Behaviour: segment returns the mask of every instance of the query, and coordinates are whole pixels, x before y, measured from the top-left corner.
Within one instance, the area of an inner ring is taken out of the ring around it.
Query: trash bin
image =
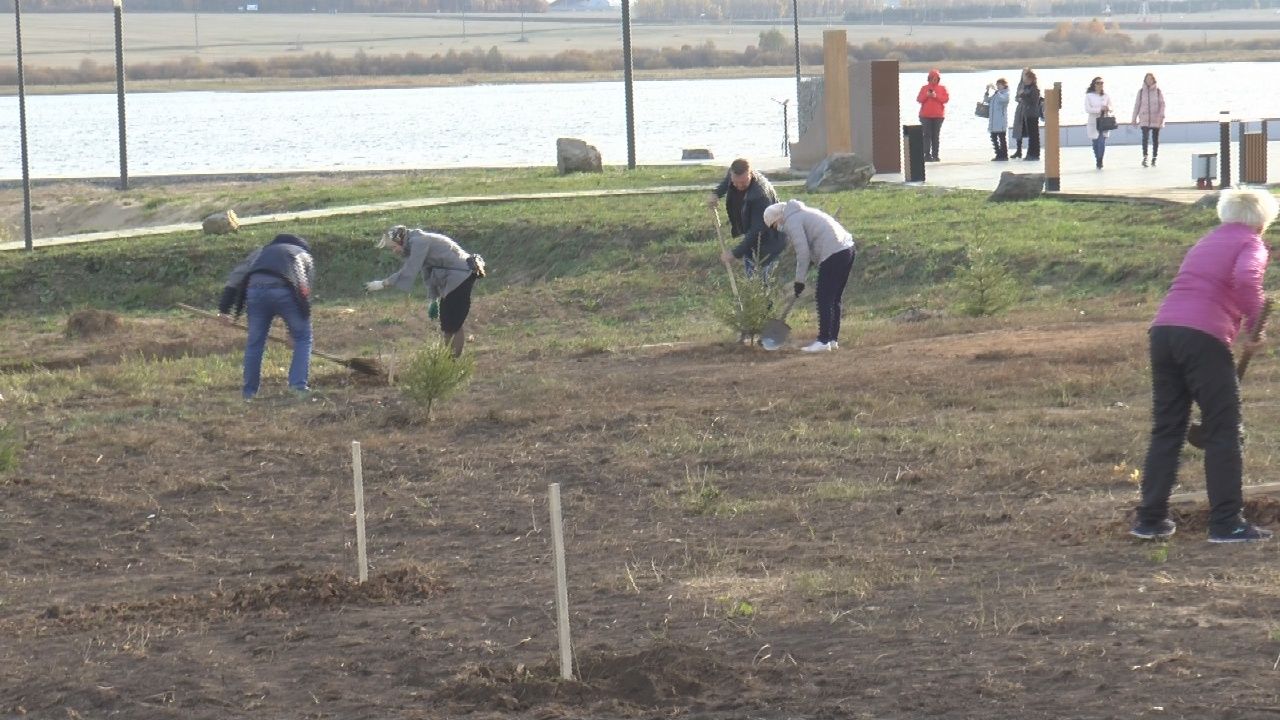
[[[1196,187],[1201,189],[1212,188],[1213,182],[1217,177],[1217,153],[1202,153],[1192,155],[1192,177],[1196,182]]]

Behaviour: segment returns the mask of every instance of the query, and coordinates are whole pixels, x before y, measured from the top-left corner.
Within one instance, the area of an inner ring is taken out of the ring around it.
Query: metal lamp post
[[[631,40],[630,15],[630,0],[622,0],[623,50],[626,129],[628,152],[628,169],[636,169],[636,159],[633,89],[633,71]]]
[[[795,72],[797,93],[796,97],[797,103],[797,112],[799,112],[800,102],[801,76],[801,57],[800,40],[798,16],[798,0],[792,0],[793,10],[793,18],[795,61]]]
[[[119,138],[120,170],[120,190],[128,190],[126,126],[123,49],[122,42],[122,0],[113,0],[114,13],[116,68]]]
[[[16,36],[17,79],[19,103],[21,156],[22,173],[25,248],[28,252],[33,250],[29,167],[25,99],[24,70],[23,65],[20,0],[14,0]]]

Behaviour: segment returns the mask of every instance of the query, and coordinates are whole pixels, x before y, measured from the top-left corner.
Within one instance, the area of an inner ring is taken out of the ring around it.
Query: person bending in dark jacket
[[[308,393],[309,364],[312,347],[312,329],[310,319],[310,300],[315,277],[314,263],[307,240],[291,234],[280,234],[264,247],[255,250],[228,275],[219,305],[219,313],[228,323],[243,310],[247,315],[248,337],[244,355],[243,384],[242,395],[247,400],[252,399],[259,390],[262,359],[268,334],[275,317],[280,316],[286,324],[292,343],[293,354],[288,374],[289,387],[297,394]]]
[[[747,160],[739,158],[733,161],[725,177],[708,197],[708,207],[715,209],[720,197],[724,197],[733,237],[743,237],[734,248],[723,253],[726,262],[733,258],[743,260],[746,277],[753,277],[755,268],[760,267],[762,281],[766,282],[785,245],[785,240],[777,231],[764,223],[763,216],[764,209],[778,201],[777,194],[766,177],[757,171],[752,170]]]

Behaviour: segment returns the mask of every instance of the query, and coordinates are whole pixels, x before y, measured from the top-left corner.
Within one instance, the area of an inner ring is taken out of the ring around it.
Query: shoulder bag
[[[1112,115],[1108,114],[1105,108],[1096,120],[1096,127],[1099,132],[1107,132],[1117,129],[1117,119]]]

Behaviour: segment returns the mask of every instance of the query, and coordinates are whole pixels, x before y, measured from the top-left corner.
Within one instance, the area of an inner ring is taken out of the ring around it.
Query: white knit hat
[[[774,227],[782,220],[785,207],[785,203],[776,203],[767,207],[763,212],[763,220],[767,226]]]

